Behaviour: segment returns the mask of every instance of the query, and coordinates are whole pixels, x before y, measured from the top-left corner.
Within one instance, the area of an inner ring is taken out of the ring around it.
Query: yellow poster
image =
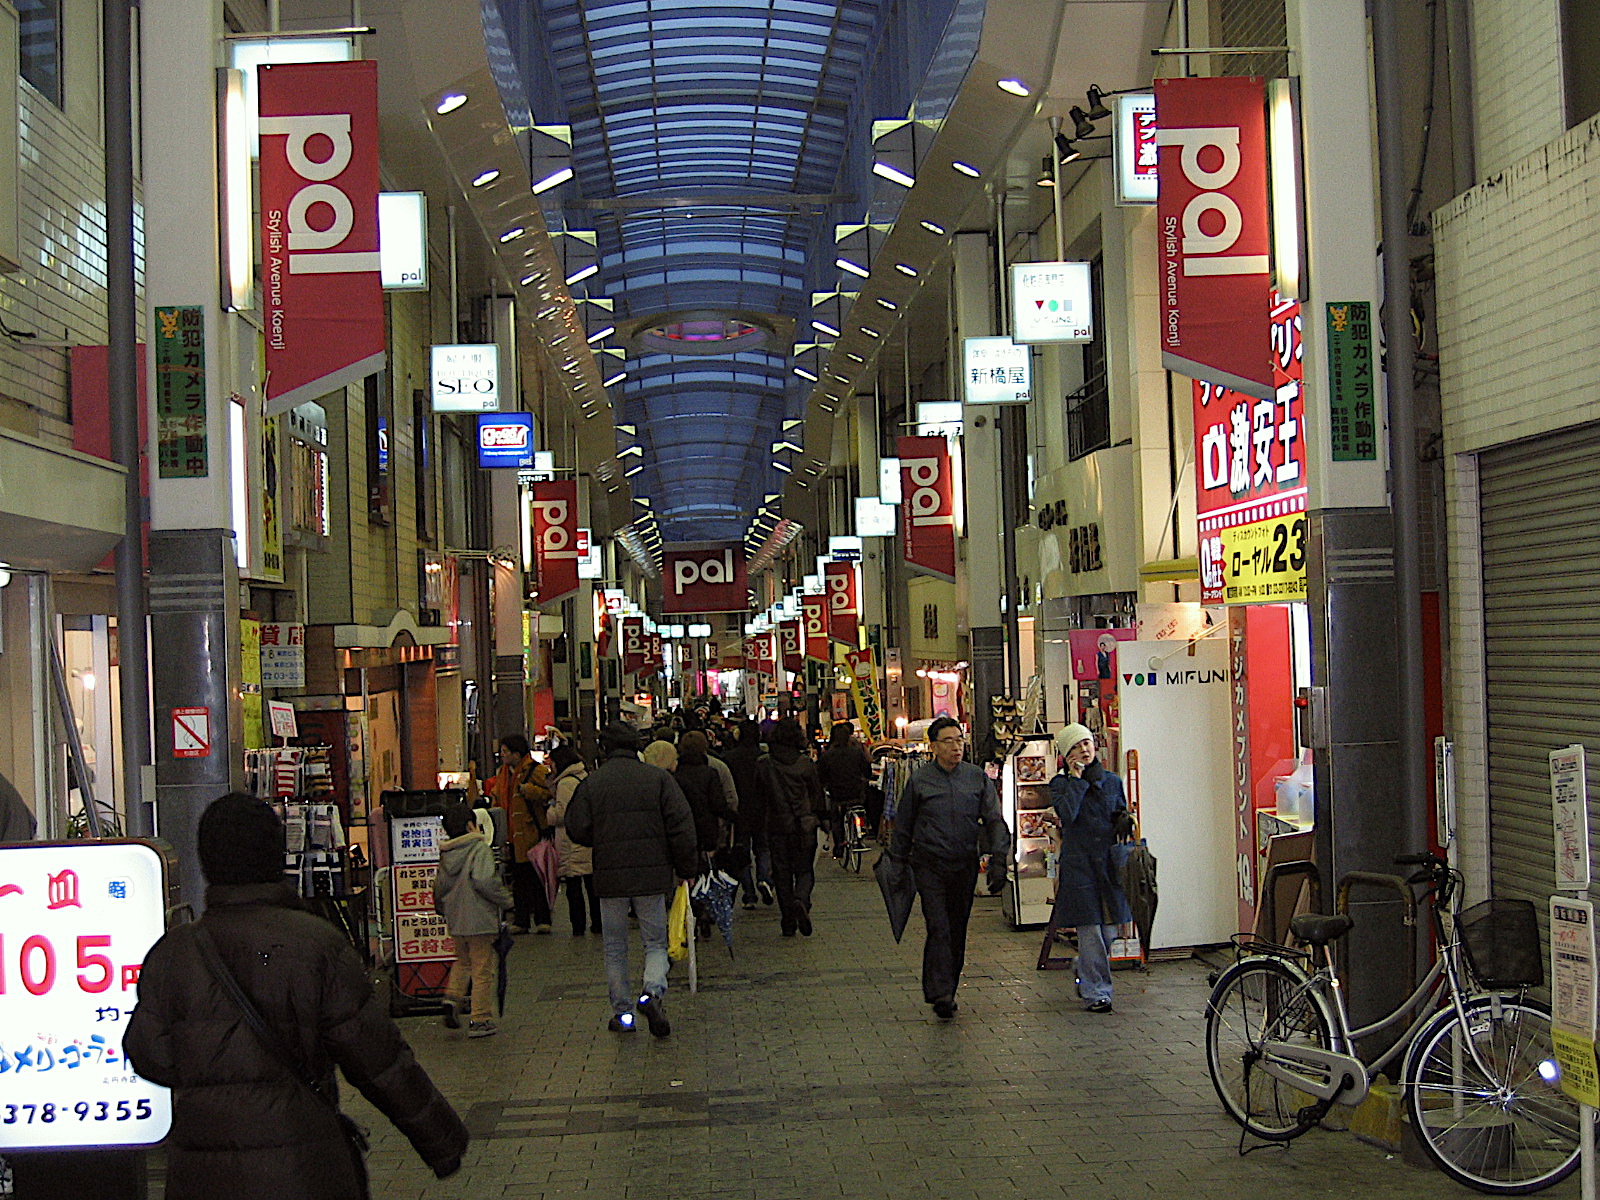
[[[253,619],[241,619],[240,627],[241,657],[241,710],[243,743],[246,749],[264,748],[269,745],[264,728],[260,636],[260,623]]]
[[[262,437],[262,477],[263,481],[261,538],[262,556],[261,566],[262,578],[280,583],[283,579],[283,546],[279,507],[279,417],[264,418]]]
[[[1306,542],[1307,520],[1305,512],[1296,512],[1234,528],[1224,528],[1220,532],[1224,578],[1223,599],[1227,605],[1306,600]]]
[[[1600,1071],[1597,1071],[1594,1040],[1568,1031],[1558,1026],[1552,1026],[1551,1031],[1553,1045],[1561,1073],[1561,1088],[1568,1096],[1582,1104],[1600,1108]]]

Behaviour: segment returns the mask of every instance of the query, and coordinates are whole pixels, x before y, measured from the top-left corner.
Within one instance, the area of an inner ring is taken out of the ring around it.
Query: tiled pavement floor
[[[1154,964],[1148,974],[1119,972],[1113,1015],[1085,1014],[1073,996],[1071,971],[1035,971],[1040,931],[1012,932],[994,899],[976,902],[958,1016],[949,1024],[935,1020],[919,994],[921,921],[915,913],[903,944],[892,942],[871,873],[849,874],[825,858],[818,866],[813,938],[780,938],[775,909],[735,910],[736,959],[703,942],[699,993],[690,996],[684,964],[675,965],[667,1006],[674,1028],[669,1039],[609,1033],[599,938],[571,938],[559,903],[556,935],[518,937],[502,1033],[471,1042],[427,1016],[401,1022],[419,1057],[471,1127],[473,1141],[459,1175],[437,1182],[392,1127],[355,1096],[345,1104],[374,1134],[371,1170],[377,1200],[513,1197],[522,1200],[811,1200],[818,1197],[1120,1200],[1124,1197],[1249,1200],[1295,1197],[1406,1198],[1472,1196],[1443,1177],[1345,1133],[1312,1131],[1291,1145],[1238,1155],[1239,1131],[1223,1116],[1208,1081],[1202,1044],[1207,965],[1197,960]],[[1576,1175],[1548,1196],[1577,1196]]]

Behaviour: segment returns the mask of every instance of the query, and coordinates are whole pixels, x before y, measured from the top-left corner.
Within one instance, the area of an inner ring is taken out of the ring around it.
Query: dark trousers
[[[549,925],[551,921],[551,910],[545,886],[532,864],[524,861],[511,863],[511,878],[515,925],[526,928],[536,925]]]
[[[599,903],[595,893],[593,875],[568,876],[564,882],[571,924],[575,936],[584,935],[586,924],[595,933],[600,933],[602,929]],[[586,899],[588,915],[586,919]]]
[[[816,838],[814,833],[810,835],[769,835],[773,878],[783,931],[792,932],[798,927],[800,918],[810,913],[816,854]]]
[[[954,998],[963,966],[968,923],[973,903],[978,867],[977,858],[959,863],[935,862],[913,862],[913,872],[926,927],[922,974],[924,998],[928,1003]]]

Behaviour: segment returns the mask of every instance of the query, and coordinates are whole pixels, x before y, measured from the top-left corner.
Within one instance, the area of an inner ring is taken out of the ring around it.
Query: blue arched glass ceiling
[[[594,221],[601,270],[585,282],[591,294],[613,298],[615,323],[624,330],[674,313],[755,315],[782,329],[799,319],[809,300],[808,259],[831,250],[834,199],[865,168],[845,160],[873,119],[899,114],[866,110],[861,97],[883,50],[886,22],[915,20],[888,0],[498,0],[532,98],[535,122],[571,124],[575,201],[563,198],[574,227]],[[772,465],[772,443],[802,396],[788,370],[787,345],[771,344],[771,353],[643,355],[630,359],[620,393],[620,423],[637,425],[642,455],[626,460],[635,494],[649,497],[666,541],[738,540],[762,501],[784,478]],[[942,18],[948,5],[934,2],[929,10]]]

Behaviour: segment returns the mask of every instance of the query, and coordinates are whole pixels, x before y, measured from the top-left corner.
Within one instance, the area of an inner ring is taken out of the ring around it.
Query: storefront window
[[[11,571],[5,586],[0,586],[0,772],[18,791],[37,818],[40,837],[60,836],[62,821],[49,802],[52,759],[48,726],[48,623],[47,580],[43,575]]]

